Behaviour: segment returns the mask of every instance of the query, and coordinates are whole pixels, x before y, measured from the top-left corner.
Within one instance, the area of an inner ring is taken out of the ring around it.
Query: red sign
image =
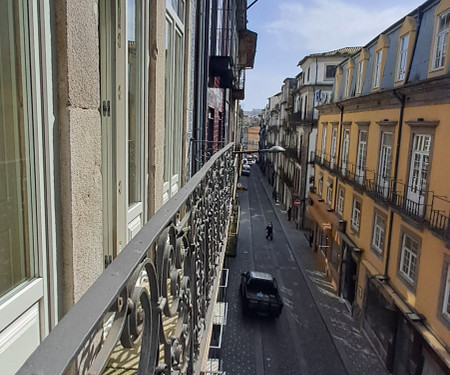
[[[300,200],[299,199],[295,199],[293,202],[293,205],[298,207],[300,204]]]

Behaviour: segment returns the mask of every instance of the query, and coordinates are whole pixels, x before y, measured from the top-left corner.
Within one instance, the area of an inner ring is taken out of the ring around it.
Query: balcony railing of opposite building
[[[450,241],[450,227],[449,223],[450,211],[450,201],[445,197],[437,195],[432,191],[426,190],[422,188],[406,184],[403,182],[350,162],[337,163],[327,154],[315,153],[315,163],[328,170],[340,176],[342,180],[364,191],[375,199],[386,203],[390,205],[400,213],[412,219],[417,222],[421,222],[436,234]]]
[[[120,253],[80,300],[66,315],[23,365],[17,374],[101,374],[107,368],[124,365],[116,363],[122,360],[132,367],[128,371],[144,374],[192,374],[200,372],[201,363],[207,350],[208,329],[213,315],[214,299],[218,289],[221,264],[224,254],[235,183],[233,144],[229,144],[211,157],[204,167],[189,180],[183,188],[158,211]],[[126,373],[127,367],[120,369]]]

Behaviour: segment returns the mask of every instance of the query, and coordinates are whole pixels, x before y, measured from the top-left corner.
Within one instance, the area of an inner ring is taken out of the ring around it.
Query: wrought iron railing
[[[349,162],[336,164],[331,156],[325,153],[317,152],[311,156],[314,156],[316,164],[332,172],[336,173],[344,180],[370,194],[374,199],[382,201],[390,205],[399,212],[418,222],[422,223],[439,236],[450,241],[450,201],[446,197],[435,195],[434,192],[418,187],[413,187],[391,177],[380,174],[374,171]]]
[[[202,360],[208,352],[207,339],[220,276],[235,183],[234,163],[231,143],[219,152],[212,156],[202,169],[170,200],[159,210],[130,242],[81,299],[67,314],[24,364],[17,374],[98,374],[109,371],[114,361],[121,358],[130,358],[135,367],[129,370],[142,374],[190,374],[199,373]]]

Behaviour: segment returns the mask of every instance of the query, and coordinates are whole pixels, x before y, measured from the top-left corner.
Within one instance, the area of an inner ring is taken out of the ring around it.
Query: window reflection
[[[128,185],[129,197],[128,201],[129,205],[141,201],[141,190],[140,171],[141,165],[140,161],[141,149],[140,143],[142,138],[140,133],[141,129],[140,106],[142,77],[141,73],[142,65],[142,54],[140,37],[141,19],[138,11],[139,5],[135,0],[127,0],[127,19],[128,31],[127,35],[128,49],[128,176]]]
[[[31,178],[33,174],[32,143],[31,126],[28,122],[33,118],[28,112],[31,107],[29,101],[31,97],[30,86],[30,62],[27,54],[29,50],[28,37],[25,32],[25,20],[20,17],[27,13],[26,5],[13,0],[1,2],[3,6],[0,15],[0,176],[0,298],[24,281],[34,276],[32,251],[34,247],[32,243],[34,215],[31,209],[33,183]]]

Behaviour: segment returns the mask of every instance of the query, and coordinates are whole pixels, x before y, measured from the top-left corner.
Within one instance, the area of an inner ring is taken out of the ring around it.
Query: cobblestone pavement
[[[308,374],[366,374],[383,375],[388,373],[375,353],[365,335],[359,331],[343,300],[337,297],[332,287],[321,270],[314,253],[310,249],[303,231],[296,230],[294,221],[287,221],[287,215],[271,198],[271,188],[265,181],[258,166],[252,166],[251,176],[242,181],[249,190],[240,194],[241,206],[241,217],[238,241],[237,256],[226,260],[226,265],[230,270],[229,285],[226,299],[228,303],[228,318],[223,337],[221,356],[223,367],[227,375]],[[240,309],[238,290],[240,272],[256,268],[260,270],[271,272],[277,277],[285,304],[285,308],[280,318],[273,322],[266,319],[245,316]],[[264,223],[271,220],[274,225],[274,242],[262,241]]]

